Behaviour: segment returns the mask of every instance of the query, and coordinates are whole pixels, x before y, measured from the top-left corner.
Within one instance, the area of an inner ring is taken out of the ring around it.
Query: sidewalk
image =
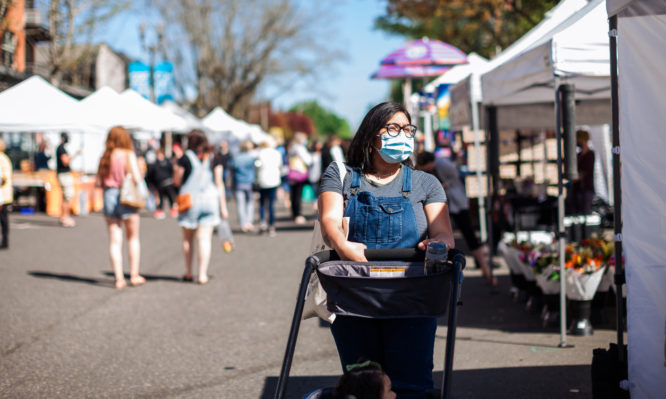
[[[0,252],[0,376],[0,397],[103,398],[272,398],[284,353],[299,282],[311,235],[311,226],[298,226],[289,221],[287,209],[279,208],[277,237],[237,234],[235,251],[226,255],[216,240],[210,270],[213,279],[206,287],[179,281],[184,269],[180,244],[180,231],[174,219],[156,220],[146,214],[141,217],[142,272],[149,281],[144,286],[115,291],[106,249],[107,235],[103,218],[96,214],[78,218],[76,229],[59,228],[56,219],[41,215],[11,215],[10,250]],[[567,338],[573,348],[559,349],[559,330],[542,328],[538,315],[529,313],[508,295],[509,281],[506,267],[499,268],[499,294],[490,294],[476,268],[466,269],[455,354],[453,398],[591,398],[590,368],[593,348],[605,348],[616,338],[612,326],[595,326],[595,336]],[[341,372],[336,350],[328,328],[315,318],[302,322],[288,390],[288,398],[300,398],[304,393],[320,387],[334,385]],[[442,320],[437,332],[435,359],[436,383],[441,379],[446,328]],[[235,210],[231,210],[232,227],[236,227]]]

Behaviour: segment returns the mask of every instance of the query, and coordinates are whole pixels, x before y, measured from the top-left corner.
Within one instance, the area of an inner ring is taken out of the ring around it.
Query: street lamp
[[[156,41],[147,44],[146,35],[146,23],[141,23],[139,27],[139,32],[141,44],[144,52],[148,52],[149,56],[149,72],[150,100],[156,104],[154,74],[156,53],[162,49],[163,36],[164,32],[164,23],[159,23],[156,28],[156,32],[157,36]]]

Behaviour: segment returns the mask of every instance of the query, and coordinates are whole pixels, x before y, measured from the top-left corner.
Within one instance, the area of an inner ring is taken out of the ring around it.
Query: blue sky
[[[342,49],[346,52],[346,56],[329,75],[321,79],[320,92],[313,93],[305,88],[297,88],[276,98],[272,106],[277,109],[285,109],[298,101],[314,99],[346,119],[354,131],[369,107],[386,99],[389,92],[389,82],[384,80],[370,80],[370,76],[378,67],[381,59],[407,41],[401,37],[388,35],[373,29],[374,19],[383,13],[387,3],[383,0],[342,0],[336,6],[337,16],[332,19],[333,23],[331,28],[335,33],[331,38],[331,46]],[[133,14],[116,19],[99,38],[116,50],[124,52],[131,58],[148,60],[142,55],[138,34],[141,15]]]

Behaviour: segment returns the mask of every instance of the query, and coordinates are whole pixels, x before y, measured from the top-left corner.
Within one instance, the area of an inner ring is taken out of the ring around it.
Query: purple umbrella
[[[423,39],[412,41],[408,43],[404,46],[394,51],[382,60],[380,64],[411,65],[426,65],[430,66],[434,65],[451,66],[459,64],[467,64],[467,59],[466,54],[459,49],[447,43],[437,40],[431,40],[425,37]]]
[[[436,65],[434,66],[410,65],[393,65],[383,64],[376,72],[371,75],[371,79],[398,79],[422,77],[432,77],[441,75],[450,69],[449,67]]]

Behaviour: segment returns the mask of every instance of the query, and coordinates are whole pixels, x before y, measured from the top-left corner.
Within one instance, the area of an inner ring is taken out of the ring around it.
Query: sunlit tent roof
[[[78,101],[55,87],[39,76],[32,76],[26,80],[0,93],[0,131],[24,132],[70,130],[90,130],[90,127],[81,122],[78,110]]]
[[[573,83],[576,88],[576,99],[608,99],[610,95],[608,26],[604,0],[593,0],[565,21],[552,29],[519,54],[496,66],[482,76],[483,104],[501,105],[549,102],[554,101],[554,89],[556,77],[562,83]]]
[[[80,103],[81,114],[89,120],[94,121],[107,129],[117,125],[130,129],[136,129],[141,126],[139,114],[130,108],[126,101],[116,91],[106,86],[99,89],[85,98]]]
[[[470,75],[474,71],[480,71],[484,70],[489,61],[486,58],[482,57],[475,53],[470,53],[467,57],[468,63],[455,66],[436,79],[429,83],[424,88],[424,92],[432,92],[437,89],[438,85],[445,84],[451,85],[456,83]]]
[[[120,94],[120,96],[132,112],[132,120],[136,120],[140,130],[155,132],[166,131],[174,131],[183,132],[187,130],[187,124],[184,119],[167,110],[162,108],[146,99],[137,92],[131,89],[127,89]]]
[[[179,116],[185,120],[186,124],[186,130],[199,129],[205,128],[201,120],[174,102],[169,100],[167,100],[161,104],[161,107]]]
[[[545,35],[588,4],[588,0],[563,0],[544,15],[543,19],[534,27],[504,50],[478,71],[474,71],[466,78],[457,83],[451,90],[452,99],[451,120],[453,126],[471,125],[471,114],[468,109],[470,104],[482,101],[483,95],[480,82],[480,76],[484,73],[493,69],[524,51],[532,46]],[[457,106],[468,108],[465,112],[454,112]],[[502,117],[500,114],[500,125]],[[470,99],[470,94],[474,96]]]
[[[239,139],[243,139],[245,134],[245,128],[239,121],[228,114],[220,107],[215,107],[209,114],[202,118],[202,122],[204,126],[214,132],[229,132]]]

